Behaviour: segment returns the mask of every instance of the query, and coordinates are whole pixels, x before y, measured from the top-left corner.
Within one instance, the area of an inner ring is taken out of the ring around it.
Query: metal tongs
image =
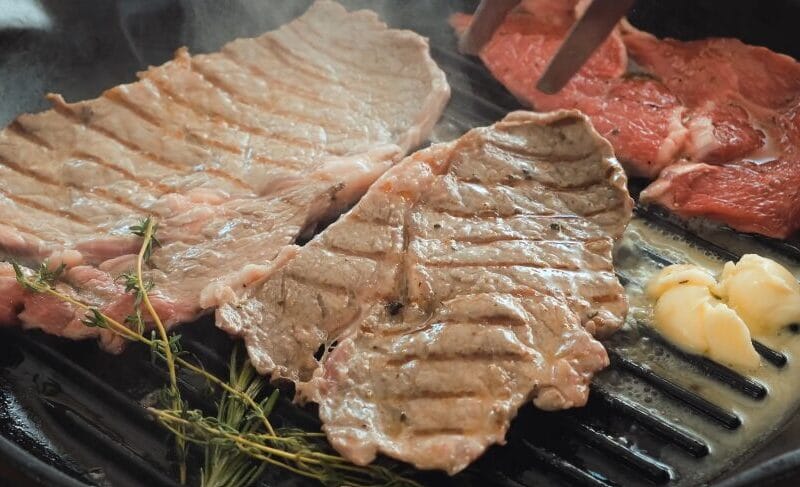
[[[555,93],[565,86],[572,77],[604,41],[633,4],[635,0],[593,0],[579,20],[575,24],[551,61],[536,86],[540,91],[550,94]],[[465,53],[477,55],[482,47],[489,41],[508,13],[519,4],[521,0],[481,0],[471,23],[460,40],[459,47]]]

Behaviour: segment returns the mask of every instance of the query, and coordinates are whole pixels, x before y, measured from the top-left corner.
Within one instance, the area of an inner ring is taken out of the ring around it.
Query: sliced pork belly
[[[180,49],[173,61],[141,73],[139,82],[112,88],[96,99],[72,104],[52,95],[53,110],[20,117],[0,133],[0,245],[5,256],[34,265],[42,261],[67,264],[66,282],[76,288],[67,290],[121,318],[130,312],[130,299],[115,278],[131,268],[140,242],[127,229],[145,215],[155,215],[160,223],[159,238],[163,245],[154,252],[148,277],[155,282],[154,298],[159,312],[169,325],[194,319],[206,308],[202,290],[212,300],[219,285],[236,281],[240,286],[257,277],[276,255],[319,221],[351,205],[380,174],[428,136],[450,94],[444,75],[429,56],[427,40],[411,32],[389,29],[369,10],[350,13],[333,1],[319,0],[300,18],[259,38],[234,40],[217,53],[193,56]],[[103,332],[80,325],[81,314],[46,297],[11,294],[14,302],[4,303],[0,317],[8,324],[16,312],[25,326],[76,338]],[[105,345],[115,349],[117,341],[103,336]]]
[[[260,372],[296,382],[299,399],[319,402],[323,428],[334,448],[359,465],[371,462],[379,451],[425,469],[440,469],[454,473],[464,468],[493,443],[502,443],[510,422],[521,405],[530,400],[543,409],[561,409],[584,405],[591,376],[609,363],[604,348],[592,335],[606,336],[622,325],[627,307],[624,291],[614,275],[611,252],[615,238],[620,237],[631,215],[632,202],[625,188],[625,177],[609,145],[591,127],[586,117],[572,110],[546,114],[515,112],[491,127],[475,129],[453,143],[437,145],[408,157],[380,178],[353,209],[303,247],[286,250],[263,283],[235,291],[236,297],[217,308],[217,326],[244,338],[252,361]],[[314,356],[320,347],[326,350],[320,359]]]

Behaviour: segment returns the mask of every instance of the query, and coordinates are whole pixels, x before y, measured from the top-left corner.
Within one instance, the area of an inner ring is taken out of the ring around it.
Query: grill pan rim
[[[14,469],[15,476],[22,476],[29,485],[34,486],[83,487],[90,485],[73,478],[55,467],[40,459],[4,436],[0,434],[0,454],[4,456],[2,462],[7,462],[9,468]]]
[[[35,456],[10,440],[0,435],[0,454],[14,467],[18,468],[20,473],[30,479],[32,485],[50,485],[67,487],[93,485],[78,480]],[[742,487],[779,479],[791,475],[800,475],[800,449],[770,459],[750,469],[736,474],[716,485],[720,487]],[[471,0],[462,0],[461,3],[469,3]],[[779,460],[788,457],[789,462]],[[800,2],[792,2],[799,6]],[[772,436],[776,435],[779,432],[774,432]]]

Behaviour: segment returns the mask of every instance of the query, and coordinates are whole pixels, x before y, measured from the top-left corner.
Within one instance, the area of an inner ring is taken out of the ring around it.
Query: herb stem
[[[338,471],[347,476],[346,481],[342,485],[355,486],[376,485],[372,482],[366,484],[362,482],[369,478],[363,467],[359,467],[351,464],[341,457],[313,451],[293,452],[270,446],[259,441],[271,441],[279,443],[288,440],[284,437],[269,435],[251,435],[245,436],[237,434],[199,422],[190,421],[177,415],[173,412],[149,408],[150,413],[157,417],[164,426],[177,435],[183,434],[187,441],[203,444],[210,439],[224,439],[235,445],[237,449],[251,457],[286,469],[303,476],[320,480],[326,479],[326,469],[332,469]],[[186,429],[192,427],[208,436],[199,438],[186,434]],[[418,483],[404,477],[402,485],[420,487]]]
[[[144,226],[143,244],[141,247],[136,260],[136,272],[135,274],[139,288],[142,294],[142,301],[156,326],[161,340],[164,345],[164,353],[169,373],[170,385],[172,388],[177,389],[177,377],[174,357],[165,326],[156,312],[149,297],[143,278],[143,263],[145,259],[145,253],[149,253],[148,249],[151,245],[151,240],[153,236],[155,224],[152,220],[147,219]]]
[[[163,345],[164,357],[168,370],[173,407],[177,409],[182,409],[182,403],[179,390],[174,355],[166,328],[155,310],[149,297],[148,288],[144,283],[143,274],[143,263],[150,255],[154,242],[154,235],[156,224],[151,218],[146,218],[143,223],[142,234],[143,242],[137,256],[135,276],[141,296],[142,302],[154,323]],[[181,485],[186,484],[187,470],[186,463],[184,459],[186,446],[184,439],[179,436],[176,438],[179,460],[179,480]]]
[[[103,317],[111,327],[111,331],[133,341],[137,341],[152,346],[153,342],[132,330],[118,321],[101,313]],[[79,301],[66,294],[62,293],[55,289],[49,286],[42,290],[48,294],[73,305],[88,312],[96,310],[96,308]]]
[[[196,426],[203,430],[207,433],[215,436],[222,437],[231,441],[253,449],[259,450],[265,453],[297,462],[303,462],[315,464],[321,464],[328,455],[310,452],[306,455],[297,454],[278,449],[264,444],[257,443],[241,436],[218,429],[212,428],[206,425],[197,425],[168,411],[148,408],[151,413],[159,418],[168,420],[175,424],[187,426]],[[279,441],[283,438],[273,435],[257,435],[261,438],[275,441]],[[334,457],[338,461],[342,461],[341,457]],[[318,456],[322,458],[314,458]]]
[[[299,469],[287,463],[276,460],[272,457],[256,453],[241,443],[234,441],[233,442],[237,449],[252,458],[266,462],[288,470],[299,475],[320,480],[322,475]],[[189,441],[200,444],[204,444],[202,440],[190,438],[170,424],[169,421],[179,422],[184,426],[192,425],[192,423],[160,410],[154,409],[148,409],[151,413],[162,419],[161,424],[172,433],[176,435],[183,435]],[[217,430],[211,430],[215,434],[219,433]],[[219,431],[220,436],[224,436]]]
[[[175,361],[187,369],[192,371],[203,377],[207,380],[222,388],[224,390],[242,400],[254,411],[265,426],[270,435],[276,436],[274,428],[264,414],[260,406],[248,395],[232,387],[228,384],[215,376],[209,373],[202,368],[195,365],[179,357]]]

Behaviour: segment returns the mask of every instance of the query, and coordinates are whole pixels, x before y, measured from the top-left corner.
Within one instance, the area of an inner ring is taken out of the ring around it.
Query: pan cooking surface
[[[800,263],[800,250],[796,244],[734,234],[727,230],[677,222],[659,210],[637,208],[637,215],[616,255],[617,271],[633,302],[627,328],[608,342],[613,367],[597,376],[587,408],[550,414],[526,406],[512,425],[507,446],[492,448],[481,460],[454,479],[438,474],[420,474],[420,480],[435,485],[694,485],[727,472],[768,439],[794,413],[800,370],[793,362],[800,352],[800,336],[787,333],[757,347],[765,365],[754,376],[744,376],[708,360],[682,354],[645,330],[641,285],[660,267],[688,259],[716,269],[724,262],[750,251],[773,257],[795,270]],[[149,363],[149,351],[133,346],[119,357],[106,355],[93,343],[74,343],[34,333],[2,330],[0,342],[0,480],[7,468],[22,468],[44,485],[175,485],[167,436],[140,408],[165,379],[161,369]],[[132,81],[136,70],[168,60],[174,48],[185,43],[192,52],[212,51],[231,38],[261,34],[300,14],[311,2],[290,0],[225,2],[161,0],[71,1],[69,7],[56,0],[19,0],[32,6],[11,28],[0,23],[0,117],[4,125],[20,112],[47,108],[41,97],[47,91],[62,92],[68,100],[91,98],[115,84]],[[474,126],[488,125],[520,105],[476,61],[459,55],[445,19],[450,12],[473,10],[476,2],[424,0],[405,2],[342,1],[349,8],[374,8],[393,27],[411,28],[431,38],[432,55],[447,74],[454,96],[434,134],[434,141],[450,140]],[[209,370],[222,373],[232,343],[207,320],[181,328],[185,347],[195,353]],[[640,2],[631,18],[659,34],[699,37],[692,22],[681,23],[676,31],[665,32],[654,2]],[[276,423],[318,429],[316,411],[290,405],[286,392],[276,413]],[[747,41],[766,44],[788,53],[797,48],[770,28],[748,33]],[[213,401],[191,377],[183,377],[187,396],[195,407],[213,408]],[[304,485],[304,481],[280,472],[269,471],[260,485]],[[737,26],[722,19],[711,25],[715,35],[736,35]],[[711,2],[701,2],[701,13]],[[631,183],[634,195],[640,185]]]

